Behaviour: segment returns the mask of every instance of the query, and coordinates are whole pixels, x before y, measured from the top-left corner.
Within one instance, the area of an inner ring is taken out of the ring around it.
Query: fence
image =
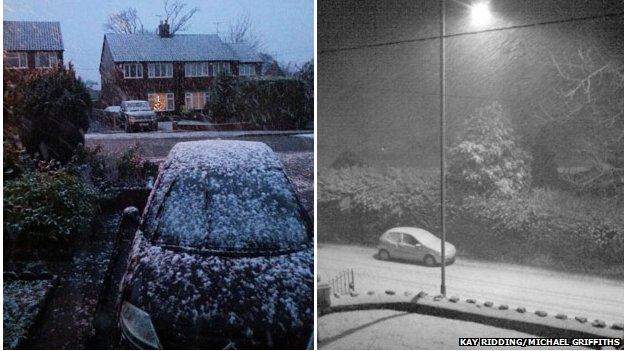
[[[332,292],[338,294],[348,294],[355,290],[354,274],[353,269],[349,269],[338,273],[339,274],[330,280],[329,284],[332,288]]]

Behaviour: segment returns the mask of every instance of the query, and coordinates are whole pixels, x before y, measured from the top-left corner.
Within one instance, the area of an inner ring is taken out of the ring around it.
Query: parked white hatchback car
[[[442,262],[441,253],[441,241],[438,237],[423,229],[412,227],[397,227],[387,231],[379,238],[378,252],[378,256],[380,260],[397,259],[423,262],[429,266],[433,266]],[[456,248],[451,244],[445,241],[445,262],[449,264],[454,262],[456,253]]]

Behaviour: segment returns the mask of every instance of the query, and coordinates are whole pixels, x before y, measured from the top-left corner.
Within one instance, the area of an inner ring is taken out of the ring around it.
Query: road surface
[[[578,316],[586,317],[591,321],[598,318],[610,323],[624,323],[624,281],[620,281],[510,264],[470,260],[459,257],[456,262],[446,268],[447,284],[447,296],[458,296],[463,299],[473,298],[480,302],[491,301],[497,304],[507,304],[512,308],[520,306],[525,307],[528,311],[543,310],[550,314],[565,313],[571,318]],[[440,290],[440,268],[409,263],[377,260],[375,256],[377,250],[373,248],[319,243],[317,253],[318,274],[322,281],[327,281],[344,269],[354,269],[356,290],[364,292],[371,290],[382,291],[393,288],[398,293],[408,290],[416,292],[423,291],[433,295],[438,294]]]

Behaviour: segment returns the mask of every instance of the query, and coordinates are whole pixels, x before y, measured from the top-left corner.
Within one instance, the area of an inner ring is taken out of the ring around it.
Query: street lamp
[[[446,212],[445,206],[446,190],[445,184],[446,170],[445,131],[446,127],[445,112],[445,49],[444,44],[445,28],[446,6],[445,0],[440,0],[440,66],[439,70],[440,74],[440,164],[441,172],[440,176],[441,204],[440,218],[441,240],[441,282],[440,291],[441,295],[446,296],[445,271],[445,263],[446,259],[445,254],[446,228],[445,224]],[[489,24],[492,16],[487,2],[477,2],[469,6],[473,24],[480,26]]]
[[[489,8],[489,4],[486,2],[478,2],[470,6],[471,17],[473,25],[481,26],[489,24],[491,20],[492,16]]]

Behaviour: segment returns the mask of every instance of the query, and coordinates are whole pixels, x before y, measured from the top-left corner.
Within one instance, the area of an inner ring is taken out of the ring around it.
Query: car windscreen
[[[149,104],[146,102],[125,102],[125,107],[127,111],[139,111],[150,110]]]
[[[283,171],[277,167],[267,169],[232,173],[225,172],[219,173],[202,170],[187,170],[177,175],[162,191],[167,191],[154,217],[148,216],[147,229],[153,231],[152,239],[155,244],[187,247],[203,250],[259,252],[289,250],[297,249],[310,241],[307,225],[298,202]]]

